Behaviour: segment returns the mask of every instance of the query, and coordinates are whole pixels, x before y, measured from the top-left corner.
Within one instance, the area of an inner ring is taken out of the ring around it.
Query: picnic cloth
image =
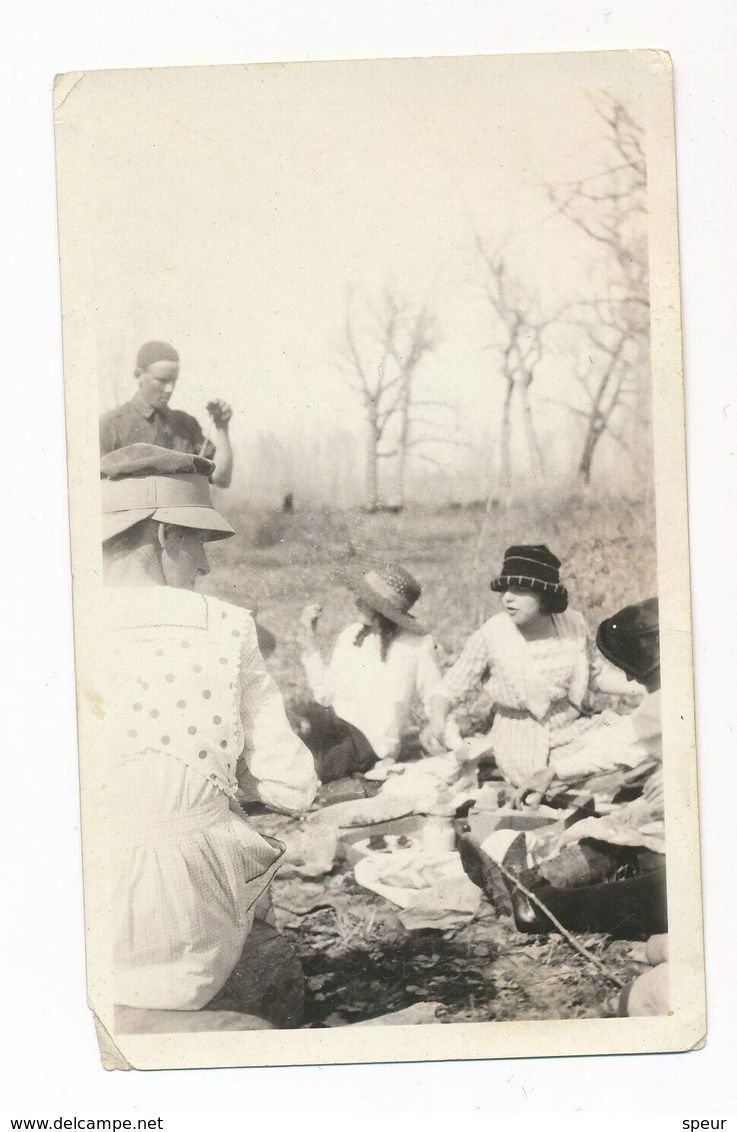
[[[639,798],[619,806],[609,814],[597,818],[593,817],[580,822],[565,831],[561,839],[561,846],[585,838],[589,838],[615,845],[637,847],[641,846],[657,853],[665,853],[665,829],[662,815],[654,811],[652,806],[643,798]]]
[[[341,829],[378,824],[406,816],[414,812],[411,800],[401,797],[385,796],[381,793],[373,797],[341,802],[310,814],[305,824],[315,827],[333,825]]]
[[[280,871],[280,877],[287,878],[295,876],[309,878],[320,877],[330,872],[334,865],[338,840],[338,827],[334,823],[324,822],[318,826],[314,823],[306,823],[300,828],[292,829],[283,837],[287,848]]]
[[[423,850],[409,849],[388,853],[370,853],[355,864],[354,875],[357,883],[412,914],[407,917],[406,927],[417,929],[424,927],[450,927],[466,923],[478,911],[482,893],[465,875],[459,854],[454,851],[439,853],[429,853]]]
[[[433,813],[452,812],[476,792],[476,772],[474,767],[461,765],[453,752],[403,764],[398,764],[382,786],[378,797],[387,798],[405,799],[415,813]]]

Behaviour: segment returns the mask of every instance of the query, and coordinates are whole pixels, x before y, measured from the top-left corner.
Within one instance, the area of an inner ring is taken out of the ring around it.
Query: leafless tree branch
[[[585,421],[584,440],[578,471],[584,481],[590,480],[593,457],[602,436],[608,435],[623,448],[627,442],[616,422],[625,406],[629,414],[635,411],[648,373],[639,362],[649,334],[649,297],[647,251],[647,173],[643,130],[623,104],[608,93],[592,96],[595,113],[603,127],[604,162],[598,171],[572,182],[548,184],[547,197],[560,214],[602,249],[600,270],[607,276],[606,297],[597,296],[568,304],[560,311],[560,324],[580,333],[580,361],[575,371],[576,382],[589,403],[587,411],[573,404],[565,407]]]

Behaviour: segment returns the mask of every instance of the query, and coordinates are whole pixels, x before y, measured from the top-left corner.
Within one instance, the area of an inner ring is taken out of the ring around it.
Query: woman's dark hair
[[[386,661],[389,649],[391,645],[401,631],[401,627],[377,611],[374,611],[375,625],[378,630],[380,638],[380,653],[382,662]],[[362,625],[359,629],[353,642],[356,647],[361,647],[364,641],[373,631],[373,625]]]
[[[562,613],[566,610],[568,603],[567,596],[556,594],[540,593],[540,611],[545,614],[549,615]]]

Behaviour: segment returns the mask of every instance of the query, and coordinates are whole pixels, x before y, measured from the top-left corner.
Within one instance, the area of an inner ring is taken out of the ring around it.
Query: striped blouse
[[[518,786],[547,766],[553,751],[575,749],[588,733],[611,718],[612,712],[592,716],[588,704],[590,691],[595,687],[603,691],[632,692],[634,687],[596,651],[582,615],[573,609],[552,617],[556,632],[553,638],[527,642],[506,612],[497,613],[469,638],[457,661],[443,679],[443,692],[452,704],[480,686],[482,675],[488,668],[490,676],[485,689],[496,710],[490,738],[497,764],[507,780]]]

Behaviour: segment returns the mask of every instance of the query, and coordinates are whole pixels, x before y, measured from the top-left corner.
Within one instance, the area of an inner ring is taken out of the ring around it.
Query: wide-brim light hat
[[[568,592],[565,586],[560,580],[561,561],[543,544],[517,544],[506,549],[500,573],[490,581],[490,587],[493,591],[502,593],[511,588],[525,589],[548,595],[554,608],[554,612],[564,612],[568,604]]]
[[[216,467],[213,462],[197,455],[172,451],[153,445],[143,443],[130,445],[103,456],[101,462],[102,537],[105,542],[146,519],[201,530],[209,541],[231,537],[235,532],[229,522],[214,508],[210,493],[209,477]]]
[[[421,595],[422,589],[417,580],[402,567],[394,565],[386,568],[369,570],[353,583],[352,587],[356,596],[372,609],[407,631],[424,636],[429,631],[409,611]]]
[[[598,628],[596,642],[599,650],[607,660],[640,680],[646,680],[658,666],[660,662],[659,633],[659,603],[657,598],[651,598],[624,608],[602,622]]]

